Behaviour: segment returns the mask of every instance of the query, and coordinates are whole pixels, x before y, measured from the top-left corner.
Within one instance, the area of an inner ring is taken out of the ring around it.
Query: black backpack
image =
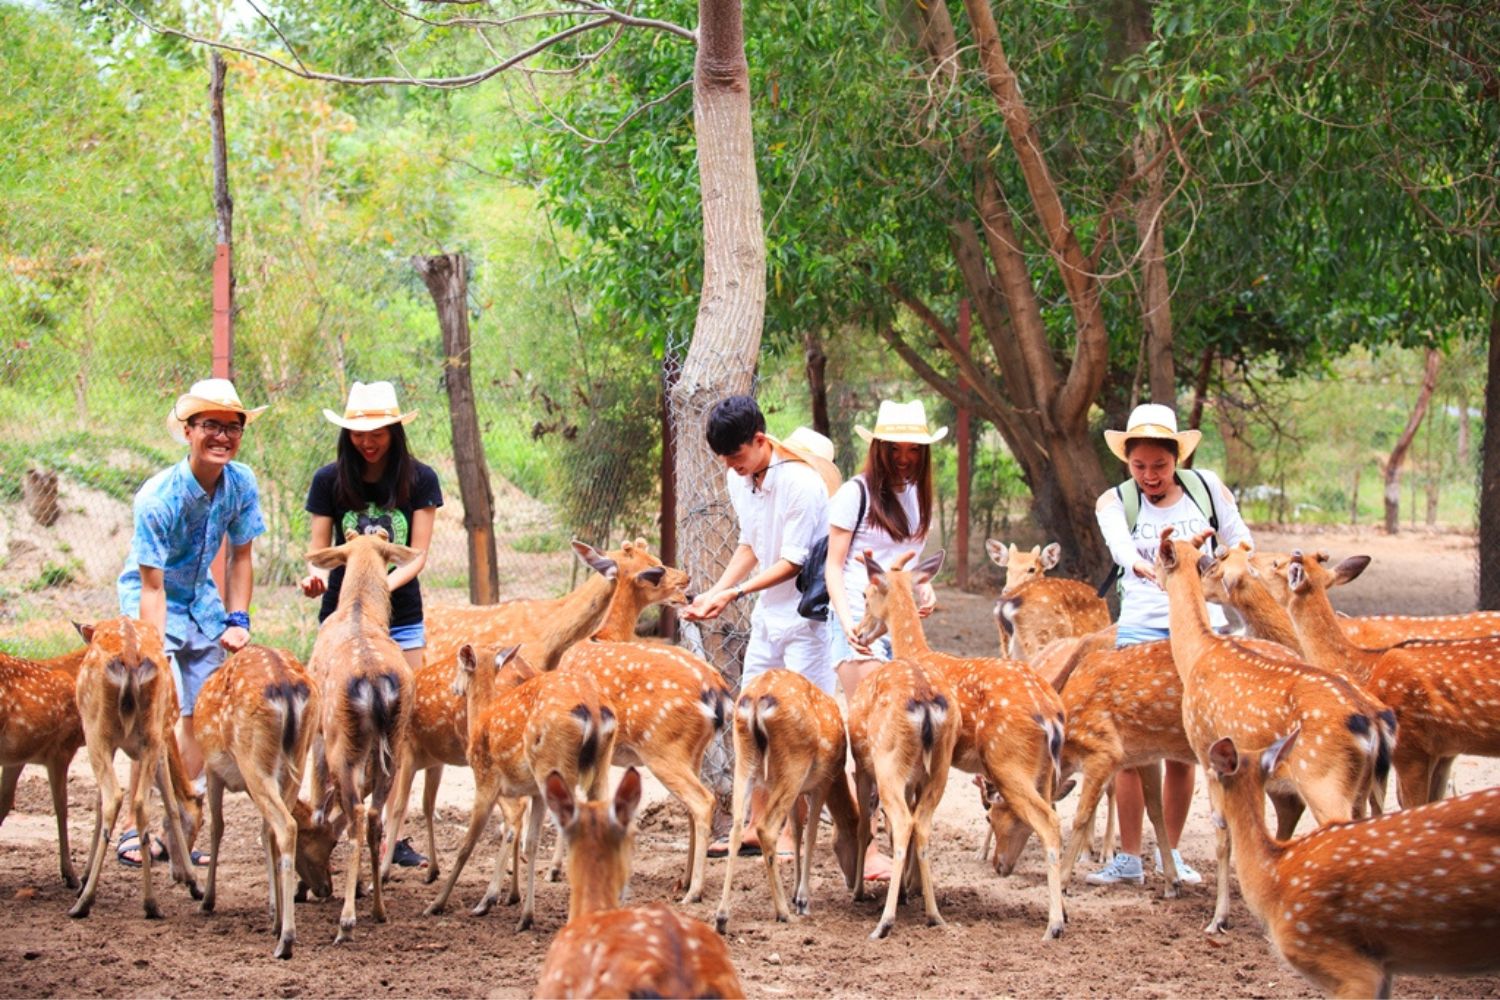
[[[829,597],[827,589],[825,571],[829,536],[824,535],[811,546],[807,556],[796,577],[796,586],[801,595],[797,609],[800,616],[812,620],[827,621],[829,612]],[[857,533],[865,517],[867,494],[863,481],[856,479],[860,492],[859,510],[853,533]]]

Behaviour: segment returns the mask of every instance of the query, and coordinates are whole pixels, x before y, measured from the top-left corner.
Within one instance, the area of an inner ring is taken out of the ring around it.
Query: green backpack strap
[[[1211,528],[1217,533],[1219,529],[1219,520],[1211,489],[1202,474],[1192,469],[1179,469],[1174,478],[1202,513],[1206,515]],[[1115,492],[1121,499],[1129,531],[1133,532],[1139,518],[1142,496],[1140,489],[1133,479],[1128,479],[1115,487]],[[1116,565],[1097,589],[1098,596],[1104,597],[1112,586],[1123,578],[1123,569]]]

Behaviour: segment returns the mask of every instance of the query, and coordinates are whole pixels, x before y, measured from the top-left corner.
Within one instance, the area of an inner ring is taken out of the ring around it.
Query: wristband
[[[742,586],[738,586],[734,589],[733,596],[733,600],[737,601],[744,596],[745,591]]]
[[[247,611],[234,611],[227,614],[224,620],[225,626],[229,628],[239,627],[249,631],[250,627],[250,617]]]

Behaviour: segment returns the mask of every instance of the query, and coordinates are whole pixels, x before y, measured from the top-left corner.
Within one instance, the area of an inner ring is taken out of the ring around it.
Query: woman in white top
[[[1216,545],[1230,546],[1252,539],[1232,494],[1214,473],[1202,469],[1179,470],[1178,465],[1189,457],[1201,439],[1199,430],[1178,431],[1175,412],[1163,404],[1143,404],[1132,411],[1125,430],[1104,432],[1110,450],[1126,464],[1131,480],[1104,492],[1096,503],[1096,519],[1115,563],[1121,569],[1121,608],[1117,626],[1117,647],[1168,638],[1168,598],[1155,579],[1154,562],[1162,527],[1171,526],[1176,537],[1188,538],[1211,528],[1211,518],[1217,521]],[[1115,776],[1121,849],[1104,868],[1086,877],[1090,884],[1142,883],[1145,878],[1140,854],[1144,801],[1140,777],[1131,769]],[[1194,776],[1193,766],[1168,760],[1163,787],[1165,821],[1178,871],[1184,882],[1201,883],[1201,875],[1182,862],[1176,848],[1192,796]],[[1124,492],[1132,491],[1139,501],[1135,524],[1128,523]],[[1193,485],[1212,509],[1203,510],[1185,485],[1186,477],[1197,477]],[[1213,626],[1222,628],[1227,622],[1218,605],[1208,606]]]
[[[873,648],[860,643],[856,633],[864,611],[864,592],[868,582],[863,553],[872,551],[879,565],[890,566],[902,553],[922,553],[931,521],[932,491],[931,445],[947,436],[947,427],[930,430],[921,401],[902,404],[887,400],[880,404],[874,429],[854,428],[869,445],[863,471],[844,484],[829,501],[829,538],[825,571],[830,607],[836,619],[831,624],[832,661],[846,696],[851,696],[860,682],[882,662],[891,659],[889,636],[876,641]],[[923,614],[930,610],[931,599],[921,602]]]

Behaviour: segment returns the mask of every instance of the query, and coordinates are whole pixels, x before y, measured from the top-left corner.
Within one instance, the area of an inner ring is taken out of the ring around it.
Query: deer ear
[[[501,669],[515,657],[519,652],[521,647],[519,643],[511,646],[504,647],[497,650],[494,657],[494,666],[496,670]]]
[[[86,643],[91,643],[95,630],[95,626],[91,624],[83,624],[75,621],[71,624]]]
[[[864,561],[869,579],[883,589],[887,586],[886,572],[875,559],[872,550],[866,549],[864,553]]]
[[[559,772],[555,770],[550,772],[546,780],[544,792],[547,807],[556,820],[560,829],[565,829],[572,823],[576,809],[573,793]]]
[[[994,539],[988,539],[985,543],[985,549],[992,562],[1001,567],[1005,567],[1009,560],[1009,553],[1007,547],[999,541]]]
[[[1234,775],[1239,769],[1239,755],[1233,740],[1228,737],[1223,737],[1213,743],[1209,749],[1208,757],[1210,765],[1216,773],[1222,776]]]
[[[1216,563],[1215,558],[1211,555],[1202,555],[1197,562],[1197,570],[1200,576],[1206,576]]]
[[[347,562],[347,542],[345,546],[330,547],[308,551],[305,555],[305,561],[317,568],[326,569],[332,569]]]
[[[1260,765],[1262,774],[1268,776],[1276,769],[1289,754],[1295,745],[1300,733],[1301,723],[1297,723],[1287,734],[1276,741],[1261,754]]]
[[[1041,566],[1043,570],[1049,570],[1053,568],[1058,564],[1061,554],[1061,549],[1060,544],[1056,542],[1052,542],[1041,550]]]
[[[1166,526],[1161,529],[1159,537],[1158,560],[1165,567],[1170,569],[1176,566],[1177,562],[1175,548],[1172,541],[1172,526]]]
[[[634,541],[634,545],[636,549],[643,553],[648,552],[648,545],[646,539],[642,537],[637,537]]]
[[[618,572],[618,567],[616,563],[585,542],[576,539],[571,542],[571,546],[580,559],[607,579],[615,579]]]
[[[1294,593],[1305,594],[1311,589],[1310,581],[1305,572],[1303,565],[1298,561],[1293,561],[1287,566],[1286,573],[1287,584]]]
[[[458,651],[458,661],[460,669],[464,672],[471,674],[475,671],[477,664],[477,657],[473,646],[465,642]]]
[[[940,570],[945,556],[945,550],[938,550],[937,552],[918,563],[912,571],[915,582],[919,584],[924,584],[930,582]]]
[[[1329,582],[1329,586],[1343,585],[1358,577],[1367,567],[1371,561],[1371,557],[1364,555],[1349,556],[1339,563],[1334,569],[1332,578]]]
[[[642,792],[642,784],[638,770],[633,766],[626,770],[616,791],[612,812],[615,819],[621,826],[629,826],[639,805]]]
[[[637,580],[642,582],[649,586],[659,586],[666,573],[665,567],[652,567],[639,572],[636,576]]]

